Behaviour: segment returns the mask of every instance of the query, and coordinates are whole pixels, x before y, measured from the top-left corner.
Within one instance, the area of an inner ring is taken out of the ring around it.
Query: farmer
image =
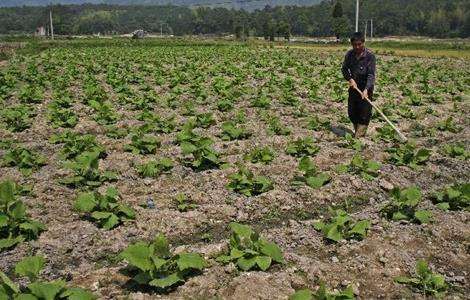
[[[372,113],[372,105],[366,101],[365,98],[372,100],[375,80],[376,64],[375,55],[369,49],[365,48],[365,37],[361,32],[357,32],[352,35],[350,40],[353,48],[346,53],[342,68],[343,77],[349,82],[348,114],[349,118],[353,124],[355,132],[355,137],[362,137],[366,134]],[[361,91],[360,93],[357,89]]]

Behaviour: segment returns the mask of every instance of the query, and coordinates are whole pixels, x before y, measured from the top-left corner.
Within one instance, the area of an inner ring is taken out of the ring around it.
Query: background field
[[[417,168],[390,162],[388,150],[400,144],[376,114],[360,150],[342,136],[350,127],[346,112],[347,88],[339,70],[348,45],[268,44],[263,42],[237,43],[219,41],[92,39],[49,42],[14,41],[4,38],[0,70],[1,89],[0,158],[16,147],[24,147],[45,157],[45,166],[34,168],[29,176],[16,166],[1,166],[0,180],[11,179],[23,186],[32,185],[32,192],[22,197],[32,218],[45,223],[48,229],[36,239],[0,253],[0,269],[10,273],[15,262],[28,255],[41,254],[49,260],[43,277],[48,279],[67,278],[70,284],[90,289],[103,299],[129,298],[142,299],[166,298],[171,299],[285,299],[299,288],[316,289],[321,281],[331,289],[351,286],[360,298],[412,298],[425,297],[393,281],[394,276],[414,274],[416,260],[426,259],[434,271],[443,274],[450,285],[447,296],[465,298],[469,293],[469,210],[443,211],[431,202],[432,193],[454,183],[468,183],[470,171],[468,160],[470,72],[468,44],[444,43],[437,46],[426,42],[376,42],[369,45],[379,58],[375,101],[415,144],[417,149],[424,148],[432,150],[429,160]],[[136,210],[136,219],[109,230],[100,229],[73,210],[73,203],[83,187],[72,188],[59,182],[72,173],[64,162],[63,144],[52,144],[50,138],[67,130],[94,136],[105,152],[99,162],[101,170],[113,170],[118,174],[117,181],[100,185],[99,191],[115,185],[122,201]],[[176,252],[188,250],[202,253],[210,265],[200,275],[192,277],[182,285],[161,296],[151,290],[135,290],[123,269],[126,265],[117,255],[132,242],[151,239],[158,233],[165,234]],[[215,261],[216,256],[226,251],[230,232],[227,225],[233,221],[250,225],[282,249],[287,263],[274,265],[266,271],[241,272],[233,265],[224,265]],[[194,157],[184,154],[176,141],[188,119],[203,113],[212,113],[214,121],[206,126],[196,126],[194,132],[212,139],[214,149],[225,163],[222,167],[199,171],[188,166]],[[422,190],[423,200],[418,206],[433,212],[433,222],[426,224],[388,220],[379,213],[389,200],[391,187],[405,188],[414,185]],[[330,208],[343,209],[356,219],[370,219],[372,226],[364,240],[344,240],[338,243],[329,242],[313,226],[313,221],[330,217]],[[319,170],[332,176],[331,182],[317,189],[291,183],[301,173],[298,168],[300,158],[287,154],[286,149],[292,140],[313,137],[320,151],[309,156]],[[229,175],[238,171],[237,163],[241,163],[257,175],[263,175],[273,180],[273,189],[260,195],[248,197],[229,190]],[[339,166],[350,162],[356,152],[362,157],[382,163],[377,177],[367,180],[359,175],[340,171]],[[155,178],[142,178],[136,167],[150,159],[171,158],[175,167]],[[158,137],[161,143],[155,154],[135,154],[124,149],[134,135]],[[34,115],[24,119],[25,128],[15,130],[5,117],[5,111],[22,105]],[[274,150],[274,159],[267,164],[248,162],[245,157],[251,150],[267,146]],[[226,141],[221,125],[229,120],[250,134],[244,138]],[[194,206],[186,211],[178,209],[175,196],[183,192]],[[445,146],[459,143],[467,153],[460,157],[445,151]],[[145,207],[149,196],[155,201],[155,210]],[[57,110],[65,101],[67,112]]]

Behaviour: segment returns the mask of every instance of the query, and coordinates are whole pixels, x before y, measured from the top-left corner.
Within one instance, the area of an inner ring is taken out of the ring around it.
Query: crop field
[[[0,64],[0,299],[196,299],[361,299],[436,298],[463,299],[470,295],[470,118],[470,59],[451,57],[407,57],[385,50],[376,51],[378,68],[374,101],[410,140],[403,144],[391,128],[375,112],[366,138],[353,139],[347,114],[347,84],[339,71],[347,45],[324,49],[312,47],[273,47],[263,44],[181,41],[117,41],[63,41],[36,53],[19,52]]]

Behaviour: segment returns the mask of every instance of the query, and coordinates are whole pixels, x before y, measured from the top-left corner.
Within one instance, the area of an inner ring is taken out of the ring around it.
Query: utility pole
[[[371,30],[370,37],[373,38],[373,19],[369,20],[371,21]]]
[[[355,31],[358,32],[359,30],[359,0],[356,0],[356,16]]]
[[[366,20],[365,23],[364,37],[367,38],[367,32],[368,20]]]
[[[52,7],[51,5],[50,14],[50,31],[52,40],[54,40],[54,31],[53,26],[52,11]]]

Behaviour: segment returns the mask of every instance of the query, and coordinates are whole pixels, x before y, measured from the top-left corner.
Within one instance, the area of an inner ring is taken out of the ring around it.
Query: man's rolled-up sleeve
[[[368,67],[367,74],[367,78],[366,89],[369,90],[373,88],[375,84],[376,70],[376,60],[375,55],[372,55],[370,63]]]

